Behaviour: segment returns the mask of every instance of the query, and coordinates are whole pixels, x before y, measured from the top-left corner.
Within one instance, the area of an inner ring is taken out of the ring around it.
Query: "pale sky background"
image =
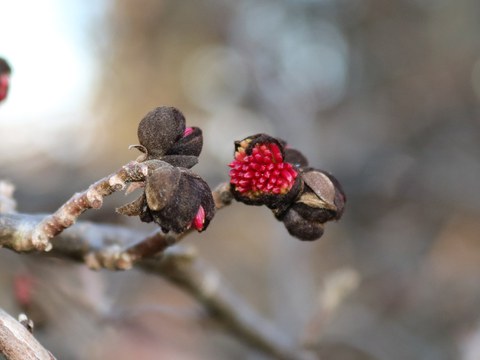
[[[87,2],[79,0],[64,1],[60,0],[0,0],[0,55],[9,61],[13,69],[9,98],[0,105],[0,135],[14,132],[16,136],[1,137],[0,146],[0,156],[5,156],[4,150],[8,147],[31,141],[47,150],[52,142],[47,140],[56,132],[74,128],[76,123],[81,123],[91,117],[88,113],[90,97],[94,85],[96,68],[89,44],[92,38],[95,17],[101,15],[105,9],[106,1]]]

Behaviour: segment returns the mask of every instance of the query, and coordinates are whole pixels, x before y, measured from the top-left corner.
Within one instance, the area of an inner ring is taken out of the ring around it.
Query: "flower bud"
[[[283,213],[277,212],[276,216],[279,220],[283,221],[290,234],[302,240],[314,240],[322,236],[324,229],[324,223],[332,220],[336,220],[340,219],[343,213],[345,202],[345,195],[338,181],[332,175],[320,170],[310,168],[303,171],[301,175],[305,185],[303,190],[295,202]]]
[[[308,241],[315,240],[319,238],[323,235],[324,229],[323,224],[318,221],[307,220],[301,215],[292,206],[285,214],[282,220],[289,233],[293,236],[301,240]]]
[[[146,149],[147,153],[150,157],[158,158],[166,153],[178,139],[180,139],[185,129],[185,119],[182,113],[177,109],[173,107],[157,107],[146,115],[140,122],[138,129],[138,138],[141,145]]]
[[[147,177],[145,185],[145,191],[146,199],[149,209],[155,211],[159,211],[165,208],[168,204],[172,202],[173,198],[176,194],[176,191],[179,185],[181,176],[181,169],[172,166],[167,167],[162,167],[153,171],[151,175]]]
[[[147,114],[141,121],[138,128],[138,137],[141,145],[133,146],[146,154],[137,160],[138,161],[157,159],[167,162],[174,166],[189,168],[193,167],[198,161],[198,157],[201,152],[203,144],[203,138],[201,129],[196,127],[186,127],[184,115],[177,109],[173,107],[158,107]]]
[[[166,155],[175,155],[194,156],[198,157],[200,155],[203,145],[203,137],[202,130],[197,127],[189,127],[184,130],[183,135],[180,139],[178,139],[166,153]]]
[[[147,195],[147,204],[154,222],[161,226],[164,231],[173,231],[179,233],[183,232],[192,226],[201,232],[206,229],[215,212],[215,206],[211,191],[207,183],[197,175],[187,170],[182,170],[178,184],[173,191],[169,201],[165,203],[161,209],[155,209],[156,202],[150,203],[148,199],[152,199],[163,198],[163,196],[153,196],[148,194],[149,192],[154,193],[164,192],[156,186],[159,182],[155,180],[155,185],[149,185],[147,181],[146,193]],[[158,174],[153,177],[155,178],[162,176]]]
[[[257,134],[235,142],[235,159],[230,164],[230,183],[231,191],[235,199],[249,205],[265,205],[270,208],[278,220],[283,221],[289,233],[302,240],[314,240],[322,236],[325,222],[340,219],[343,213],[346,199],[345,195],[337,179],[327,172],[308,167],[308,161],[300,151],[289,147],[283,140],[277,139],[265,134]]]

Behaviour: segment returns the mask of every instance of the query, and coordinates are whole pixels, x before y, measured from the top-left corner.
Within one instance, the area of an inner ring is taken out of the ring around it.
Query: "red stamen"
[[[285,194],[291,189],[298,174],[291,164],[285,163],[280,148],[276,143],[258,144],[252,149],[251,155],[246,154],[245,149],[248,144],[247,142],[244,147],[237,148],[234,161],[228,165],[234,170],[230,170],[231,184],[235,186],[236,191],[251,197],[255,197],[263,194]]]
[[[281,173],[284,178],[289,182],[293,181],[293,177],[291,173],[286,170],[283,170]]]

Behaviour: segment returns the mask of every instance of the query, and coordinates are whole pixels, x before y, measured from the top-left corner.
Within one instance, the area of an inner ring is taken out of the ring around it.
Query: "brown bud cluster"
[[[206,229],[214,215],[215,209],[214,201],[208,184],[199,176],[190,170],[198,161],[198,157],[202,150],[203,140],[201,129],[194,127],[186,127],[184,115],[175,107],[158,107],[147,114],[140,122],[138,129],[138,136],[140,144],[133,146],[144,153],[136,160],[140,162],[149,161],[150,165],[154,164],[154,169],[145,180],[143,194],[134,201],[116,210],[120,213],[128,216],[137,215],[144,222],[155,222],[166,232],[170,231],[181,233],[192,227],[200,232]]]
[[[287,147],[285,142],[265,134],[257,134],[236,142],[234,159],[230,164],[230,178],[231,190],[236,200],[249,205],[265,205],[272,210],[277,219],[283,222],[290,234],[302,240],[314,240],[322,236],[325,222],[340,219],[343,213],[346,197],[337,179],[327,172],[308,167],[308,161],[300,151]]]

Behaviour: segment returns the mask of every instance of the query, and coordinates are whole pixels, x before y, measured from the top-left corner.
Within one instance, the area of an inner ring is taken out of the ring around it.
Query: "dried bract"
[[[142,209],[144,219],[151,220],[160,225],[163,231],[167,232],[171,230],[177,233],[181,233],[193,226],[197,231],[204,231],[208,226],[215,212],[215,207],[211,191],[208,185],[201,177],[186,169],[174,167],[170,168],[162,168],[153,172],[152,175],[147,178],[145,192],[145,203]]]

